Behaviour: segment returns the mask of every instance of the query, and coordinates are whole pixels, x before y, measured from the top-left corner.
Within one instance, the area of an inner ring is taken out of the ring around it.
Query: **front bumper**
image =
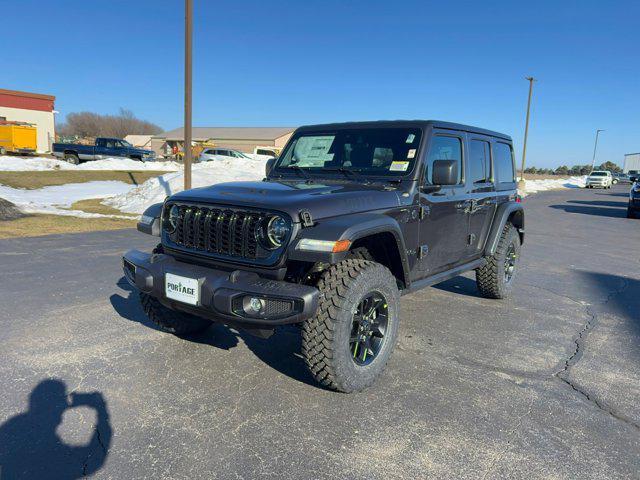
[[[184,311],[213,321],[257,327],[267,327],[301,322],[313,316],[317,310],[319,291],[315,287],[262,278],[255,273],[238,270],[230,271],[219,270],[177,261],[173,257],[163,254],[149,254],[132,249],[123,256],[123,268],[125,277],[131,285],[143,292],[156,298],[164,305],[171,309]],[[200,296],[198,304],[195,306],[167,298],[165,294],[165,276],[169,273],[199,280]],[[248,315],[242,307],[244,297],[258,298],[265,305],[264,313]]]

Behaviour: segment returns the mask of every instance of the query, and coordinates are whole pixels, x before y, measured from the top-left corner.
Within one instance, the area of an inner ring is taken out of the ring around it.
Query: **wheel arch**
[[[500,235],[506,223],[511,223],[517,230],[519,234],[521,243],[524,243],[525,220],[524,209],[521,203],[517,202],[508,202],[499,206],[494,217],[493,222],[485,246],[484,252],[485,256],[490,256],[495,253],[500,237]]]
[[[394,218],[384,214],[367,213],[342,216],[318,222],[315,226],[303,229],[298,237],[289,248],[288,259],[310,262],[319,262],[334,264],[344,260],[350,252],[357,248],[363,247],[367,248],[376,261],[386,266],[394,275],[398,282],[399,288],[406,288],[409,282],[409,268],[404,239],[400,225]],[[350,240],[350,246],[349,251],[336,253],[330,252],[313,252],[296,250],[296,244],[303,238],[334,241],[341,240]]]

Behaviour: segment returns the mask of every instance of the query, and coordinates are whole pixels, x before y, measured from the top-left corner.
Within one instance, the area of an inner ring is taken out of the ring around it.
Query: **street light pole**
[[[597,147],[599,135],[600,131],[601,132],[606,130],[601,129],[597,129],[596,132],[595,142],[594,147],[593,155],[592,159],[591,172],[593,172],[595,164],[596,154]]]
[[[192,35],[193,13],[193,0],[185,0],[185,88],[184,111],[184,189],[187,190],[191,188],[192,182],[191,168],[192,160]]]
[[[524,175],[526,155],[527,141],[528,137],[528,133],[530,114],[530,108],[531,104],[533,83],[536,79],[533,77],[526,77],[530,84],[529,86],[529,90],[527,108],[525,125],[525,129],[523,147],[522,157],[521,172],[521,180],[524,181]]]

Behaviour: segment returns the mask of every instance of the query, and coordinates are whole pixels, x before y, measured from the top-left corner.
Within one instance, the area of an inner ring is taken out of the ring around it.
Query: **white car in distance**
[[[586,180],[586,188],[601,188],[610,189],[613,183],[613,177],[610,171],[592,171]]]
[[[222,160],[230,158],[238,158],[250,160],[253,160],[253,158],[247,155],[242,152],[236,150],[225,148],[206,148],[198,157],[198,162],[205,162],[218,160]]]

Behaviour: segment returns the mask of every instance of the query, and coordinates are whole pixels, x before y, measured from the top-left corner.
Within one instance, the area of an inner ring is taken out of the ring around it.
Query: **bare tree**
[[[121,108],[118,115],[102,115],[91,112],[79,112],[69,113],[66,118],[66,123],[57,126],[57,132],[62,135],[76,135],[80,137],[97,137],[101,136],[122,138],[129,134],[156,134],[164,131],[159,126],[150,122],[136,118],[132,111],[127,109]]]

